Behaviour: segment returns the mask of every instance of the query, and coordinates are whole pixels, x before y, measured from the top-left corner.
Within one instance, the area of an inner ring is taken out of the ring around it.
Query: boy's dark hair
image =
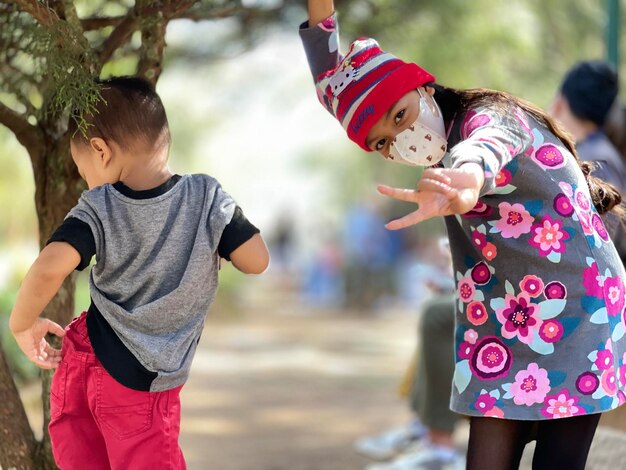
[[[73,141],[86,143],[90,138],[99,137],[107,141],[113,141],[121,147],[134,147],[139,141],[154,147],[170,143],[170,133],[166,113],[160,98],[151,84],[142,78],[136,77],[116,77],[108,79],[96,81],[101,93],[102,99],[95,104],[93,111],[79,115],[73,112],[69,121],[68,130]],[[81,132],[78,128],[78,123],[82,118],[86,123],[86,133]]]

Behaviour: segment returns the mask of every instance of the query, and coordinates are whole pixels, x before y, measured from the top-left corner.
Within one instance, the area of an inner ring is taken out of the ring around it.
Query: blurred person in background
[[[626,190],[626,165],[620,152],[604,131],[608,120],[612,116],[613,126],[621,126],[621,132],[612,132],[616,137],[623,139],[625,131],[622,110],[618,99],[619,85],[618,76],[613,66],[605,61],[596,60],[594,61],[583,61],[574,65],[565,75],[558,94],[551,105],[550,113],[575,139],[577,150],[581,159],[593,163],[592,174],[614,185],[624,195]],[[623,228],[617,219],[609,218],[607,225],[622,260],[626,261],[626,245]]]
[[[343,235],[344,274],[345,290],[345,304],[348,309],[352,309],[360,313],[371,311],[380,306],[379,302],[392,290],[393,277],[392,270],[395,264],[397,250],[394,244],[394,237],[384,229],[384,220],[380,212],[379,206],[371,201],[355,203],[346,213]]]
[[[400,394],[408,399],[414,419],[406,426],[389,430],[375,436],[361,438],[355,444],[356,451],[373,459],[388,459],[400,454],[396,459],[388,463],[372,464],[366,470],[411,470],[427,465],[431,467],[446,465],[461,469],[465,461],[455,446],[453,438],[454,429],[459,416],[451,411],[449,405],[454,367],[454,289],[448,240],[444,238],[439,240],[438,247],[424,255],[434,257],[430,278],[426,283],[435,296],[425,302],[419,320],[417,334],[418,345],[400,389]]]

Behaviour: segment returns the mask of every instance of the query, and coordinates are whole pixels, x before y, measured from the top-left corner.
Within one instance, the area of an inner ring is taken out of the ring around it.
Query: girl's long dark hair
[[[581,161],[576,151],[573,139],[545,111],[531,103],[504,92],[482,88],[458,90],[435,84],[431,84],[435,89],[435,98],[443,113],[444,121],[449,122],[455,114],[462,112],[468,109],[483,105],[498,106],[508,113],[511,105],[518,106],[541,124],[546,126],[548,130],[561,140],[563,144],[575,157],[587,181],[594,206],[601,215],[611,211],[621,218],[626,217],[626,211],[621,205],[622,197],[619,191],[612,185],[590,174],[593,169],[593,163],[585,161]]]

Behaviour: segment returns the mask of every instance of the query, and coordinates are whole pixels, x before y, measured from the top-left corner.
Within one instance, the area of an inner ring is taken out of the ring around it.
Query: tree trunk
[[[0,467],[5,468],[30,469],[34,468],[34,457],[37,446],[37,442],[31,429],[22,403],[3,352],[0,347],[0,403],[3,403],[0,407]]]
[[[51,450],[51,445],[47,427],[50,419],[49,392],[53,371],[42,370],[42,394],[44,417],[43,442],[37,442],[30,427],[25,411],[4,356],[0,350],[0,424],[0,465],[5,469],[14,468],[28,470],[33,469],[40,470],[57,469]],[[68,211],[75,205],[84,186],[69,153],[69,138],[64,135],[57,139],[49,138],[45,144],[45,154],[35,156],[31,155],[36,185],[35,201],[38,216],[40,245],[42,249],[50,235],[62,222]],[[75,274],[66,279],[58,293],[43,312],[43,316],[65,326],[72,320],[74,311]],[[55,347],[60,348],[60,340],[55,336],[47,338]],[[56,124],[48,127],[56,129]]]

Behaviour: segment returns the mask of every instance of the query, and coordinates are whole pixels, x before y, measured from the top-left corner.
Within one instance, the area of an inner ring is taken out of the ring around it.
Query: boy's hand
[[[46,334],[50,333],[60,337],[65,335],[64,329],[56,323],[46,318],[37,318],[34,324],[28,329],[18,332],[13,333],[18,345],[28,358],[38,366],[43,369],[50,369],[58,367],[61,360],[61,351],[54,348],[47,342],[45,338]]]
[[[387,229],[396,230],[410,226],[436,216],[442,216],[467,213],[477,204],[480,190],[484,182],[484,175],[481,167],[474,163],[464,165],[457,169],[434,168],[425,170],[416,190],[402,189],[381,185],[377,187],[379,193],[400,200],[418,204],[418,209],[399,219],[393,220],[386,225]]]

